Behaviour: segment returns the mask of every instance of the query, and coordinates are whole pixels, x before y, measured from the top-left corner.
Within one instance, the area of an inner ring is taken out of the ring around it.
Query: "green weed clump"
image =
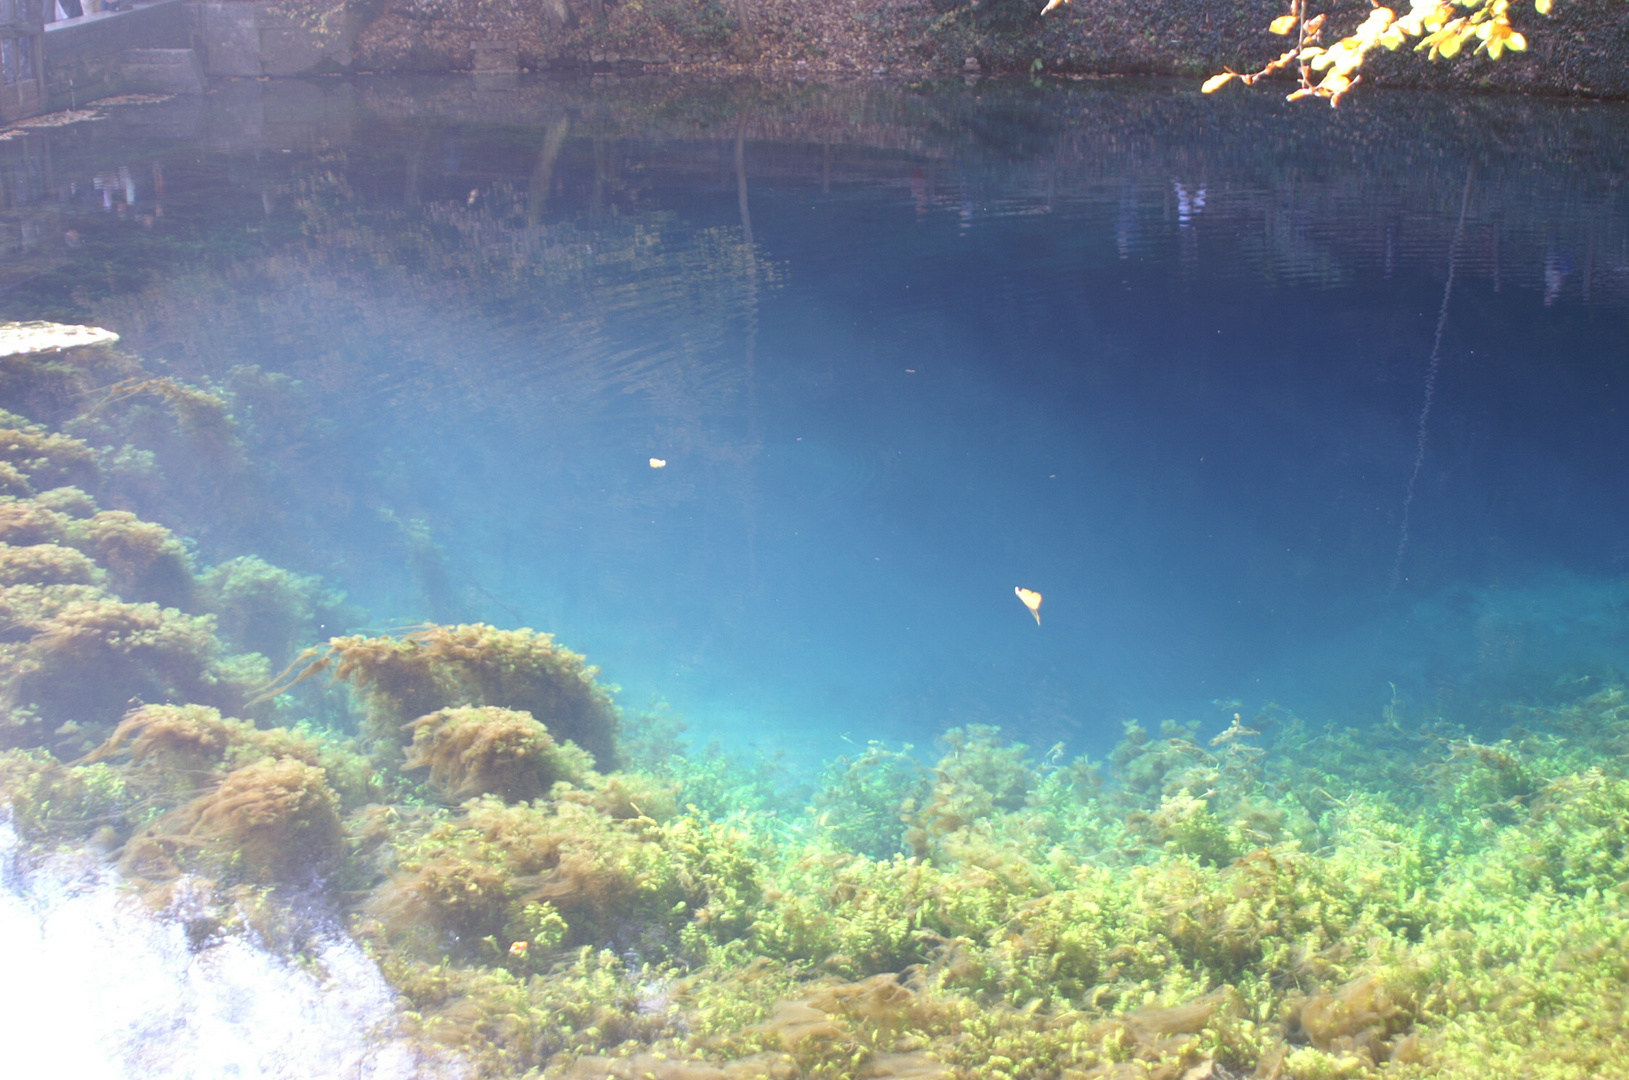
[[[281,667],[291,663],[295,655],[321,636],[318,628],[327,623],[340,621],[344,597],[325,586],[319,577],[292,573],[254,556],[241,556],[224,561],[198,575],[197,587],[199,608],[215,616],[219,635],[239,651],[262,654],[273,664]]]
[[[49,848],[94,837],[101,846],[117,840],[121,831],[126,831],[134,806],[126,781],[119,771],[101,763],[74,767],[63,765],[45,750],[0,751],[0,811],[26,841]]]
[[[859,756],[839,758],[826,769],[812,802],[821,828],[827,831],[834,846],[876,859],[887,859],[904,850],[908,818],[915,806],[925,800],[930,790],[930,774],[910,753],[910,745],[897,752],[874,740]]]
[[[151,882],[167,882],[187,873],[224,881],[265,885],[306,886],[318,883],[338,868],[344,850],[339,797],[328,784],[324,770],[292,757],[267,757],[233,770],[189,802],[164,815],[130,838],[124,845],[119,866],[130,877]]]
[[[455,802],[481,795],[495,795],[506,803],[539,798],[558,781],[581,783],[593,770],[592,758],[572,743],[557,744],[543,725],[524,712],[488,706],[442,709],[411,722],[412,742],[402,766],[405,771],[429,769],[428,785],[442,797]]]
[[[398,636],[353,636],[332,638],[326,646],[307,650],[293,665],[291,678],[265,693],[277,694],[322,672],[351,685],[360,697],[364,712],[363,731],[388,758],[394,757],[409,737],[405,729],[414,721],[446,707],[487,706],[527,712],[556,738],[566,740],[591,753],[600,768],[611,768],[617,761],[616,739],[619,720],[609,692],[594,681],[598,671],[581,656],[555,643],[551,635],[527,629],[504,630],[485,624],[448,626],[432,624]]]
[[[513,942],[528,942],[518,966],[524,968],[533,942],[543,949],[581,944],[694,956],[746,932],[760,895],[755,872],[762,852],[738,826],[686,817],[660,823],[648,817],[618,818],[593,805],[566,799],[509,805],[490,797],[470,801],[457,815],[437,814],[398,838],[387,879],[376,888],[365,907],[369,926],[386,941],[425,960],[445,955],[503,963]]]
[[[0,588],[0,615],[21,632],[0,644],[0,745],[17,747],[46,746],[73,757],[93,747],[115,726],[131,699],[190,702],[241,712],[253,686],[265,682],[269,670],[256,656],[224,657],[211,620],[152,603],[128,604],[91,585],[18,585]]]

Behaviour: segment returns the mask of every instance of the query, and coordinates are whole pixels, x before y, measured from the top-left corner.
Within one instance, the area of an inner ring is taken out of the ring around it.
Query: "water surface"
[[[1245,95],[1202,99],[1189,85],[975,83],[928,87],[542,83],[489,92],[455,80],[224,84],[203,98],[109,110],[110,120],[0,141],[0,317],[88,322],[114,329],[158,371],[231,389],[249,364],[299,381],[239,407],[260,412],[249,454],[268,467],[251,529],[233,515],[167,519],[162,492],[130,493],[132,505],[192,537],[206,563],[250,551],[343,587],[367,627],[477,620],[547,629],[600,665],[630,711],[665,701],[699,732],[824,760],[850,740],[927,741],[952,724],[993,723],[1031,744],[1102,753],[1131,717],[1224,723],[1235,709],[1276,701],[1319,722],[1370,722],[1387,706],[1491,728],[1506,701],[1572,699],[1629,660],[1629,509],[1625,505],[1629,232],[1622,195],[1629,111],[1618,105],[1366,95],[1335,111]],[[1013,595],[1015,585],[1045,594],[1040,627]]]

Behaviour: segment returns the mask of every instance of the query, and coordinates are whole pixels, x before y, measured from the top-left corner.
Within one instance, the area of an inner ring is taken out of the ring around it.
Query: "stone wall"
[[[1028,73],[1037,60],[1043,73],[1205,76],[1229,67],[1248,71],[1279,54],[1286,39],[1267,34],[1266,25],[1288,8],[1286,0],[1079,0],[1042,19],[1041,0],[561,0],[559,11],[539,0],[371,0],[354,51],[358,71],[469,71],[480,40],[506,41],[517,47],[522,65],[535,68],[730,70],[774,76],[787,74],[906,75],[928,72]],[[1379,85],[1629,97],[1629,4],[1621,0],[1556,0],[1552,17],[1538,15],[1530,0],[1514,0],[1513,16],[1532,46],[1496,62],[1475,55],[1437,64],[1406,52],[1371,59],[1364,78]],[[1369,0],[1312,0],[1311,10],[1326,10],[1335,37],[1360,23],[1371,9]],[[1391,0],[1406,11],[1410,0]]]
[[[51,109],[137,87],[121,68],[120,53],[135,49],[194,49],[203,72],[213,76],[263,77],[348,72],[466,72],[501,52],[507,68],[732,72],[765,76],[911,76],[934,72],[1179,75],[1197,78],[1231,67],[1246,71],[1277,54],[1285,41],[1264,31],[1286,0],[1082,0],[1041,19],[1038,0],[160,0],[126,12],[93,15],[46,29],[46,60]],[[1497,62],[1473,56],[1436,64],[1408,53],[1375,57],[1364,74],[1370,84],[1629,98],[1629,4],[1621,0],[1557,0],[1552,18],[1538,15],[1528,0],[1517,0],[1513,13],[1532,47]],[[1331,26],[1338,32],[1362,20],[1370,0],[1326,0]],[[141,69],[154,79],[168,63],[173,78],[184,79],[180,57],[151,57]]]
[[[191,0],[158,0],[126,11],[101,12],[47,26],[44,33],[47,109],[63,109],[99,98],[136,89],[125,77],[120,58],[129,49],[192,49],[198,44],[197,10]]]
[[[205,0],[198,5],[204,45],[204,68],[209,75],[249,77],[306,75],[344,72],[352,67],[352,48],[360,9],[343,3],[324,4],[292,3],[287,0]]]
[[[294,76],[350,71],[353,43],[361,9],[337,0],[210,0],[156,0],[125,11],[96,13],[49,25],[44,32],[47,109],[62,109],[102,97],[133,91],[202,92],[204,76]]]

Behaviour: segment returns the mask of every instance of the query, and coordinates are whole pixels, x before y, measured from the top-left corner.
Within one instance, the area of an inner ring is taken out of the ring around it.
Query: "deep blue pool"
[[[1335,110],[1239,94],[1208,100],[1186,85],[980,83],[914,88],[548,82],[485,95],[460,82],[229,83],[201,99],[108,108],[109,119],[0,141],[0,318],[51,318],[110,327],[158,370],[227,388],[248,364],[299,382],[245,421],[265,476],[256,526],[166,517],[162,494],[130,492],[130,504],[193,538],[205,563],[249,551],[343,587],[364,626],[474,620],[547,629],[600,665],[630,711],[664,700],[699,733],[824,761],[850,740],[926,741],[953,724],[992,723],[1032,745],[1102,753],[1132,717],[1225,723],[1235,709],[1275,702],[1316,722],[1371,722],[1385,707],[1491,728],[1505,702],[1564,699],[1629,665],[1629,335],[1628,108],[1618,105],[1364,95]],[[1044,594],[1039,627],[1013,593],[1018,585]]]

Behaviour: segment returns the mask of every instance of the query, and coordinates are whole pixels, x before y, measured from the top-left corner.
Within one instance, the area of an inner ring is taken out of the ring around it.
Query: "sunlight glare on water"
[[[190,944],[183,919],[145,908],[113,872],[77,857],[43,861],[26,857],[10,822],[0,825],[0,949],[4,950],[6,978],[0,985],[0,1039],[9,1076],[53,1076],[83,1080],[400,1080],[412,1078],[456,1080],[460,1070],[428,1060],[395,1031],[399,1021],[394,994],[356,942],[336,932],[307,952],[299,964],[257,945],[249,933],[224,934],[197,949]]]

